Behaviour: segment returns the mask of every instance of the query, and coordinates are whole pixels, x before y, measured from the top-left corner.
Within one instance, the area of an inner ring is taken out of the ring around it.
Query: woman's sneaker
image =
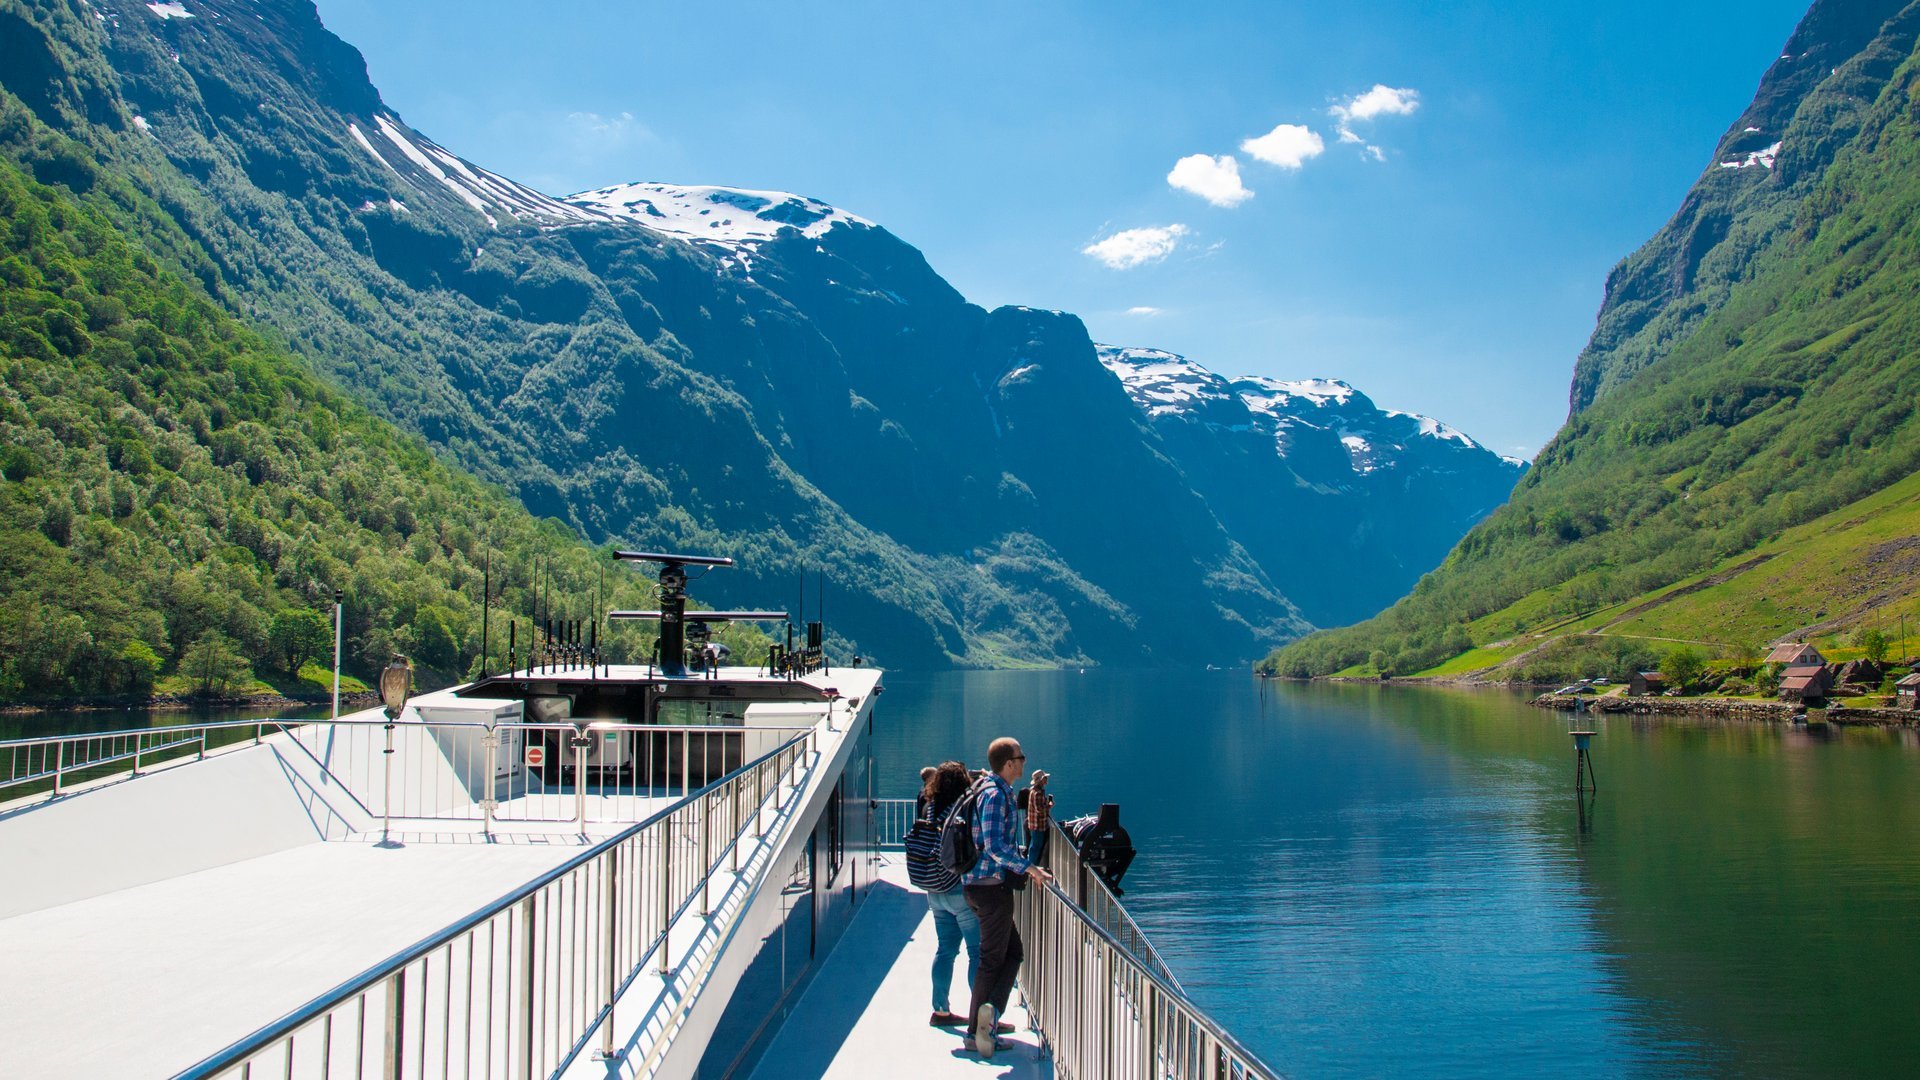
[[[971,1034],[974,1050],[984,1059],[991,1060],[1000,1042],[996,1035],[996,1013],[992,1004],[988,1003],[979,1007]]]
[[[963,1017],[946,1010],[933,1012],[930,1018],[929,1026],[936,1027],[956,1027],[961,1026],[966,1022]]]

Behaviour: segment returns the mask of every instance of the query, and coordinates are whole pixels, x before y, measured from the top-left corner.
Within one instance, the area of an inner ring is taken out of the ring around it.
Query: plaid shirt
[[[981,854],[973,869],[963,876],[963,884],[971,885],[996,883],[1003,880],[1005,872],[1024,873],[1029,869],[1029,862],[1017,846],[1014,822],[1014,797],[1008,782],[996,775],[991,775],[991,781],[982,792],[973,815],[972,834]]]

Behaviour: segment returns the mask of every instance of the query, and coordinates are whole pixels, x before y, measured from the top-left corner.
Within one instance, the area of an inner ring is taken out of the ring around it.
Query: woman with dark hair
[[[965,900],[957,878],[943,873],[951,882],[924,879],[936,933],[937,946],[932,966],[932,1026],[959,1026],[967,1021],[950,1010],[949,992],[953,968],[961,945],[964,941],[968,955],[967,979],[970,988],[977,972],[980,944],[980,922]],[[935,837],[950,810],[971,785],[972,779],[964,763],[949,761],[941,764],[925,782],[916,804],[916,829],[930,829]],[[948,886],[943,891],[933,887],[941,883]]]

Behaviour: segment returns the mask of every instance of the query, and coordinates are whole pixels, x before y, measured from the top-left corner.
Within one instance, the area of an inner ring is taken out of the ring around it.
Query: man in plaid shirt
[[[980,854],[973,868],[963,875],[964,896],[981,924],[981,948],[968,1015],[972,1025],[969,1035],[973,1048],[987,1059],[1002,1045],[995,1032],[998,1019],[1005,1011],[1024,950],[1013,920],[1013,898],[1008,877],[1025,873],[1043,886],[1052,879],[1044,868],[1033,866],[1018,848],[1014,824],[1015,802],[1012,786],[1025,773],[1025,756],[1017,740],[1003,736],[991,742],[988,753],[989,775],[975,785],[981,790],[972,817],[972,835]]]

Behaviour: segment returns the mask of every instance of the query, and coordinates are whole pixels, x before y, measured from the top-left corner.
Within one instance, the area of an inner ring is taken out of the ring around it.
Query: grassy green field
[[[1831,660],[1850,660],[1864,654],[1853,638],[1862,628],[1877,627],[1889,637],[1891,657],[1911,656],[1920,646],[1920,474],[1829,514],[1784,532],[1778,538],[1701,573],[1658,590],[1570,618],[1560,597],[1566,585],[1537,591],[1468,625],[1476,647],[1410,675],[1430,678],[1509,677],[1516,660],[1554,644],[1582,638],[1607,638],[1635,644],[1656,655],[1681,644],[1694,644],[1711,658],[1732,659],[1762,651],[1768,642],[1787,637],[1812,641]],[[1368,665],[1357,665],[1339,673],[1363,678],[1378,674]]]

